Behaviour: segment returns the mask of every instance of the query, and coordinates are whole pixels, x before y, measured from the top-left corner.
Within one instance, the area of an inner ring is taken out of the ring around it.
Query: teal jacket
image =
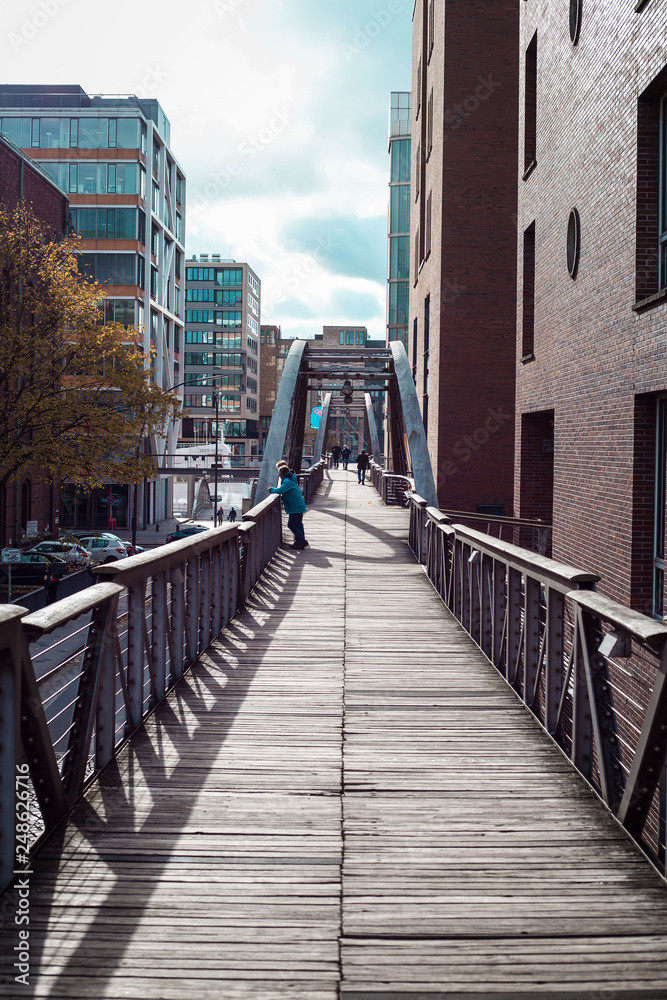
[[[282,498],[284,508],[287,514],[300,513],[306,512],[307,508],[297,481],[294,474],[288,474],[282,480],[280,487],[270,487],[270,493],[279,494]]]

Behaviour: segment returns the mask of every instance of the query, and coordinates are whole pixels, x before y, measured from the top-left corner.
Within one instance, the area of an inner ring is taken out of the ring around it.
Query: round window
[[[569,23],[570,37],[573,44],[577,44],[580,30],[582,6],[582,0],[570,0],[569,17]]]
[[[580,219],[579,214],[576,208],[572,208],[568,218],[567,235],[567,265],[570,276],[574,279],[576,277],[580,253]]]

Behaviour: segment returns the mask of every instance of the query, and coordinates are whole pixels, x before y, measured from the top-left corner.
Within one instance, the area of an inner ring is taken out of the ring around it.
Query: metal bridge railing
[[[415,489],[414,481],[409,477],[397,474],[384,469],[372,459],[370,465],[371,482],[386,505],[408,507],[407,493]]]
[[[329,461],[327,457],[314,465],[298,474],[298,481],[304,497],[305,503],[309,505],[316,491],[323,482],[324,473],[324,469],[329,467]]]
[[[453,525],[445,515],[414,494],[410,499],[410,545],[442,600],[546,730],[599,795],[615,817],[665,875],[667,812],[665,754],[667,747],[667,626],[595,593],[598,577],[457,523]]]
[[[220,632],[244,602],[281,543],[282,530],[279,497],[268,497],[246,514],[242,522],[213,529],[96,570],[102,582],[33,614],[18,606],[0,606],[0,884],[6,885],[14,870],[24,865],[41,834],[54,828],[80,796],[88,780],[101,770]]]

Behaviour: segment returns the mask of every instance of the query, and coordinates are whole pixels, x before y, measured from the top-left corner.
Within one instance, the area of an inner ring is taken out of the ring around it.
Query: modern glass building
[[[400,340],[407,346],[409,278],[411,139],[411,92],[391,92],[389,148],[390,162],[390,189],[388,223],[388,283],[387,306],[387,341]]]
[[[80,270],[103,284],[106,294],[102,304],[105,317],[139,329],[144,351],[154,358],[154,380],[165,389],[181,383],[185,301],[183,292],[185,205],[185,176],[170,148],[170,124],[157,100],[141,100],[134,96],[89,96],[80,86],[46,86],[0,85],[0,131],[31,156],[70,198],[70,231],[81,236]],[[138,487],[138,527],[159,520],[171,514],[171,478],[162,476]],[[144,441],[144,447],[158,457],[175,450],[179,427],[170,427],[164,437]],[[86,508],[87,527],[104,527],[108,511],[103,496],[99,503],[76,500]],[[123,494],[125,501],[114,513],[118,527],[129,527],[130,499],[127,486],[112,484],[102,492]]]
[[[187,446],[214,441],[217,429],[214,389],[217,393],[219,433],[232,450],[232,465],[239,467],[258,463],[259,413],[259,355],[261,300],[261,282],[248,264],[224,259],[218,254],[201,254],[188,259],[185,269],[185,372],[184,405],[189,414],[183,419],[181,443]]]

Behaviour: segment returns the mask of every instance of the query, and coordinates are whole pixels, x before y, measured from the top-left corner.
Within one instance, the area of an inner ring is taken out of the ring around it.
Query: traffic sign
[[[22,549],[4,548],[1,553],[2,557],[2,564],[14,564],[21,563],[22,555]]]

